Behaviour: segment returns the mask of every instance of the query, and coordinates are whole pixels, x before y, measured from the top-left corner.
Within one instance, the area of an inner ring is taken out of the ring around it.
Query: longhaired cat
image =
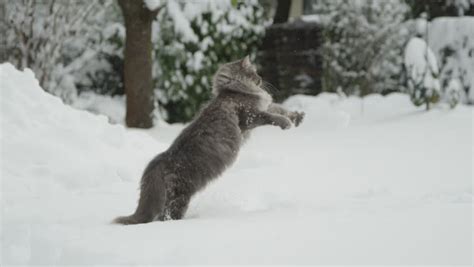
[[[245,138],[253,128],[264,125],[273,125],[278,126],[282,129],[289,129],[293,123],[297,127],[303,119],[304,113],[287,111],[283,107],[272,103],[272,98],[262,87],[262,78],[256,73],[256,69],[247,55],[244,59],[222,65],[215,74],[213,81],[213,98],[195,119],[183,130],[166,151],[156,156],[148,165],[144,171],[141,181],[141,190],[137,209],[132,215],[116,218],[113,222],[123,224],[133,224],[146,223],[156,220],[175,220],[183,218],[191,198],[194,194],[205,187],[208,182],[217,177],[229,166],[233,163]]]

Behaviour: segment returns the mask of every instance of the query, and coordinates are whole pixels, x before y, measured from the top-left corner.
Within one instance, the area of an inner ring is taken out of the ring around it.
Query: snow
[[[427,13],[422,13],[420,18],[416,19],[415,24],[417,36],[420,36],[425,37],[428,29]]]
[[[163,2],[163,0],[144,0],[144,2],[147,8],[152,11],[156,10],[156,9],[162,5],[163,5],[164,0]]]
[[[192,20],[196,18],[202,14],[208,12],[213,13],[214,18],[218,18],[223,15],[225,11],[233,8],[231,1],[225,0],[216,1],[214,0],[201,0],[197,1],[185,1],[183,11],[185,16],[188,20]],[[250,4],[250,2],[247,3]]]
[[[85,92],[80,94],[71,105],[76,108],[82,110],[86,110],[92,113],[97,114],[106,115],[110,123],[117,124],[125,124],[124,120],[125,116],[125,100],[126,100],[125,96],[121,95],[114,96],[102,95],[91,92]]]
[[[454,110],[438,107],[428,112],[413,106],[407,96],[398,94],[342,98],[335,94],[322,94],[318,97],[294,96],[284,104],[289,108],[305,111],[307,115],[302,126],[285,131],[270,126],[258,128],[242,150],[238,160],[233,167],[193,199],[185,219],[180,221],[157,222],[134,226],[122,226],[109,224],[115,216],[129,214],[135,209],[140,174],[150,158],[167,148],[183,125],[164,125],[147,131],[126,129],[119,125],[110,125],[105,117],[73,109],[40,89],[30,70],[17,71],[9,64],[1,64],[0,69],[1,92],[2,204],[1,264],[45,265],[134,264],[374,264],[471,264],[472,246],[472,224],[473,108],[459,104]]]
[[[178,2],[174,1],[170,0],[172,1],[167,1],[167,8],[168,12],[173,20],[175,27],[175,31],[181,34],[184,42],[195,42],[199,41],[197,36],[191,27],[190,22],[186,17],[181,9],[181,8]]]
[[[310,22],[319,23],[321,22],[321,17],[319,15],[315,14],[310,14],[312,15],[304,15],[300,17],[301,19],[302,20],[306,22]]]

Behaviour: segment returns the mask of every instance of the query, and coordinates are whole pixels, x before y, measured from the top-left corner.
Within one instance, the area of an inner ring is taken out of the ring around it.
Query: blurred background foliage
[[[249,54],[255,60],[258,48],[264,33],[265,27],[268,22],[264,15],[263,7],[256,1],[232,1],[232,6],[224,1],[209,2],[207,6],[189,0],[178,7],[173,4],[167,3],[166,7],[160,12],[157,18],[157,37],[155,43],[155,83],[159,106],[163,108],[162,113],[169,122],[180,122],[190,120],[199,109],[203,103],[210,98],[212,82],[212,77],[220,64],[240,59]]]
[[[372,0],[360,1],[338,0],[265,0],[181,1],[163,0],[158,15],[153,23],[153,75],[156,109],[156,117],[171,122],[188,122],[210,96],[212,76],[220,64],[241,58],[248,54],[256,60],[265,31],[273,22],[274,15],[282,23],[311,20],[322,27],[322,38],[319,50],[322,57],[321,91],[337,92],[341,94],[362,96],[373,93],[405,92],[413,95],[427,89],[424,82],[410,83],[411,75],[407,70],[404,57],[406,45],[411,38],[417,37],[436,47],[433,52],[438,56],[439,70],[433,74],[440,83],[440,99],[455,98],[452,102],[473,103],[472,63],[474,59],[473,40],[445,43],[431,38],[419,30],[419,18],[433,22],[429,25],[435,25],[437,17],[474,15],[474,3],[469,0],[388,0],[384,1]],[[44,89],[75,106],[108,115],[112,121],[120,121],[123,112],[110,112],[99,102],[91,101],[92,96],[111,96],[114,101],[124,104],[123,69],[123,56],[125,33],[123,18],[115,0],[86,1],[22,0],[1,2],[0,10],[3,14],[2,30],[5,36],[2,61],[9,61],[19,68],[29,67],[34,71]],[[448,88],[462,87],[458,93]],[[292,7],[281,12],[279,6]],[[299,4],[301,8],[300,14],[294,10]]]

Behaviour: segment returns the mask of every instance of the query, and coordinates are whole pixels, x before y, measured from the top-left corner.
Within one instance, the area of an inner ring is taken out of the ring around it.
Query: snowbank
[[[10,193],[21,193],[32,192],[27,184],[35,175],[35,171],[46,172],[43,179],[47,180],[49,185],[58,185],[68,188],[75,189],[106,184],[124,179],[136,179],[140,174],[139,167],[136,173],[132,173],[126,165],[140,162],[137,168],[144,164],[139,161],[150,157],[159,148],[163,148],[147,135],[142,133],[129,133],[120,125],[109,125],[105,116],[92,114],[88,112],[75,110],[63,104],[60,99],[45,92],[40,88],[30,69],[23,72],[18,71],[9,63],[1,65],[2,95],[1,101],[2,111],[2,132],[5,139],[3,152],[9,152],[3,157],[5,166],[5,174],[18,173],[18,169],[25,169],[21,179],[25,179],[25,184],[5,179],[3,186]],[[142,159],[132,159],[141,149],[146,155],[137,155]]]
[[[45,231],[38,229],[38,225],[47,224],[48,218],[54,218],[55,222],[65,222],[80,214],[80,203],[91,207],[88,217],[100,212],[101,204],[94,202],[106,196],[100,198],[98,192],[88,196],[96,199],[82,200],[83,190],[103,188],[112,190],[111,184],[127,181],[137,182],[146,163],[156,152],[166,148],[155,141],[147,134],[127,131],[120,125],[110,125],[105,116],[97,116],[85,111],[75,110],[63,104],[60,99],[45,92],[39,87],[38,82],[30,70],[18,71],[9,63],[0,65],[2,150],[2,205],[3,225],[2,243],[3,261],[7,263],[37,263],[52,256],[47,240],[54,239]],[[103,217],[101,223],[106,224],[111,218]]]
[[[125,124],[126,104],[126,97],[118,95],[114,96],[102,95],[91,92],[84,92],[77,96],[77,98],[71,104],[72,106],[81,110],[86,110],[94,114],[103,115],[107,116],[110,123],[117,124]]]
[[[259,128],[243,149],[236,164],[219,179],[194,198],[184,220],[153,223],[127,227],[108,224],[112,218],[132,212],[136,204],[139,177],[143,167],[153,155],[165,149],[182,126],[158,127],[149,132],[159,143],[143,132],[126,130],[121,125],[108,125],[106,118],[70,108],[57,99],[43,92],[30,71],[19,72],[7,63],[0,66],[2,147],[2,205],[1,264],[47,265],[138,264],[347,264],[471,264],[472,206],[472,109],[461,105],[452,110],[439,108],[428,112],[415,108],[406,96],[398,94],[383,97],[375,95],[364,98],[341,98],[333,94],[323,94],[317,97],[294,96],[284,105],[306,111],[306,120],[300,127],[285,131],[270,126]]]

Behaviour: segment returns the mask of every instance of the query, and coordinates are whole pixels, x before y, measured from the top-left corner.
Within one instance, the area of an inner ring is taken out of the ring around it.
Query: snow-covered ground
[[[2,201],[1,264],[79,264],[268,264],[471,264],[472,246],[473,108],[461,105],[452,110],[440,107],[428,112],[413,106],[405,95],[376,96],[342,99],[334,94],[324,94],[317,97],[296,96],[287,101],[287,107],[305,111],[307,115],[302,126],[284,132],[276,127],[263,127],[256,130],[233,167],[193,199],[185,219],[180,221],[155,222],[143,225],[125,226],[109,224],[114,217],[131,213],[135,208],[141,171],[150,158],[166,148],[183,126],[161,126],[149,131],[127,130],[121,126],[108,124],[106,118],[65,106],[58,99],[43,92],[30,71],[20,72],[7,63],[0,66],[1,108],[1,191]]]

